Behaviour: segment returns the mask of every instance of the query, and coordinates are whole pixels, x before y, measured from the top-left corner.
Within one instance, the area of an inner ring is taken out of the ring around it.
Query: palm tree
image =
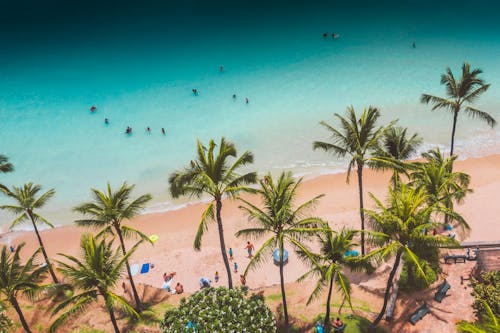
[[[389,275],[385,292],[383,307],[372,325],[377,326],[385,312],[394,276],[400,264],[403,254],[406,261],[412,263],[422,277],[427,278],[421,264],[422,259],[415,252],[415,247],[427,246],[429,248],[457,243],[449,237],[438,235],[437,236],[429,235],[425,232],[443,224],[432,219],[438,211],[455,217],[454,212],[436,204],[429,204],[428,195],[423,188],[416,189],[403,184],[394,189],[389,189],[388,205],[386,206],[371,194],[370,194],[377,207],[377,211],[371,210],[366,211],[375,232],[371,234],[371,241],[379,247],[365,256],[366,260],[373,258],[387,260],[395,255],[395,261]]]
[[[500,320],[496,317],[491,308],[487,303],[488,302],[483,301],[484,306],[486,311],[480,318],[480,322],[472,323],[466,321],[462,321],[457,324],[457,331],[460,333],[481,333],[496,332],[500,332]]]
[[[470,181],[470,177],[467,173],[453,171],[453,164],[457,156],[444,157],[439,148],[423,153],[422,156],[425,160],[424,162],[415,162],[408,165],[413,170],[410,175],[410,185],[424,189],[428,195],[429,204],[442,204],[448,209],[453,210],[454,202],[460,204],[468,193],[473,192],[469,187]],[[462,227],[469,230],[469,227],[463,218],[458,214],[456,214],[456,219]],[[445,214],[445,223],[448,224],[449,216]]]
[[[59,282],[50,263],[47,253],[38,229],[38,225],[43,225],[51,228],[55,227],[53,225],[35,211],[42,208],[46,204],[49,199],[53,197],[55,193],[55,189],[50,189],[39,196],[36,195],[42,190],[41,185],[36,185],[30,182],[31,183],[24,184],[23,187],[12,186],[12,189],[4,188],[1,189],[3,193],[15,201],[16,204],[12,205],[4,205],[0,206],[0,209],[5,210],[18,216],[11,222],[10,230],[21,224],[27,222],[31,222],[38,240],[40,247],[54,284]]]
[[[27,259],[24,265],[21,263],[20,252],[25,244],[21,243],[12,254],[4,244],[0,254],[0,292],[13,307],[17,313],[24,329],[28,333],[32,333],[27,323],[18,300],[21,295],[25,295],[33,299],[43,288],[40,284],[45,279],[45,275],[47,270],[47,266],[41,267],[33,263],[40,250],[38,250],[31,256]]]
[[[252,153],[247,151],[238,157],[232,165],[229,164],[229,157],[237,158],[236,146],[222,137],[217,152],[215,150],[217,146],[214,140],[209,140],[208,149],[198,140],[197,145],[197,159],[191,161],[189,165],[183,170],[172,173],[169,178],[170,192],[173,198],[177,198],[183,195],[188,195],[200,198],[204,194],[209,195],[213,200],[203,212],[197,231],[194,242],[194,248],[199,251],[201,248],[201,241],[204,233],[208,228],[208,222],[212,221],[216,218],[218,229],[221,253],[226,270],[228,279],[228,286],[231,290],[233,286],[231,273],[228,259],[226,251],[221,213],[222,211],[222,199],[224,195],[233,198],[240,192],[249,189],[245,186],[256,182],[256,172],[251,172],[241,175],[236,172],[239,168],[252,163],[254,158]]]
[[[14,169],[13,165],[10,163],[9,162],[7,157],[3,155],[0,154],[0,173],[5,173],[12,172]]]
[[[59,269],[68,280],[69,283],[79,292],[64,300],[53,309],[52,316],[66,309],[64,313],[57,318],[50,327],[49,332],[54,332],[60,325],[64,323],[74,315],[80,314],[87,309],[101,297],[103,298],[106,310],[108,311],[115,333],[120,333],[116,320],[115,311],[118,304],[125,313],[136,318],[140,316],[130,304],[122,297],[113,292],[124,271],[127,261],[130,256],[136,249],[140,242],[139,242],[123,256],[119,248],[113,249],[113,240],[108,242],[104,239],[98,240],[88,233],[81,236],[81,242],[82,258],[80,259],[70,255],[60,254],[69,262],[58,261],[60,267]]]
[[[8,162],[8,158],[5,156],[0,154],[0,173],[6,173],[11,172],[15,169],[14,168],[12,164]],[[0,184],[0,188],[1,190],[5,190],[7,188],[2,184]]]
[[[130,196],[134,186],[124,182],[115,193],[108,182],[105,193],[96,189],[92,189],[93,202],[84,203],[74,208],[75,211],[84,215],[85,219],[76,220],[75,223],[79,226],[98,228],[102,230],[97,235],[109,234],[118,236],[122,253],[125,256],[127,252],[124,241],[125,238],[137,238],[147,242],[151,242],[147,236],[138,230],[123,224],[125,220],[129,220],[138,215],[152,198],[150,194],[141,195],[137,198],[132,200]],[[141,302],[136,289],[129,263],[127,258],[125,262],[128,276],[132,289],[137,311],[141,312]]]
[[[361,229],[361,246],[362,254],[365,255],[365,237],[364,233],[365,225],[363,195],[363,178],[362,174],[364,165],[368,161],[370,154],[376,151],[380,138],[384,132],[384,127],[377,127],[376,123],[380,115],[380,111],[376,108],[371,106],[363,111],[358,120],[354,108],[351,106],[347,108],[347,117],[335,114],[340,122],[340,129],[335,128],[324,121],[319,122],[331,133],[332,143],[319,141],[313,142],[313,149],[322,149],[327,152],[330,152],[339,157],[350,156],[347,173],[347,182],[349,182],[350,174],[352,168],[357,167]]]
[[[249,270],[254,268],[269,257],[275,248],[279,248],[279,266],[282,297],[286,332],[289,332],[289,322],[284,284],[283,257],[285,240],[300,249],[305,249],[300,241],[318,231],[318,226],[323,225],[323,221],[316,217],[309,216],[308,212],[318,201],[323,195],[317,196],[295,207],[294,206],[298,188],[302,180],[294,181],[291,172],[283,172],[275,182],[269,173],[264,179],[259,181],[261,188],[254,191],[262,199],[263,209],[243,199],[239,199],[246,205],[240,207],[247,215],[249,220],[257,223],[258,227],[245,229],[238,231],[235,236],[261,237],[267,234],[272,234],[257,251],[250,261],[244,273],[245,277]]]
[[[454,147],[454,141],[457,119],[460,111],[464,112],[469,116],[473,118],[478,118],[485,122],[491,127],[496,126],[496,121],[491,115],[472,106],[473,103],[478,99],[480,95],[487,91],[491,84],[486,84],[479,76],[483,71],[478,68],[471,71],[468,63],[464,62],[462,66],[462,75],[458,83],[450,68],[447,68],[445,73],[441,77],[441,84],[446,85],[446,97],[441,97],[425,94],[421,94],[421,102],[427,104],[433,104],[432,110],[441,109],[449,111],[453,114],[453,123],[451,139],[451,145],[450,156],[453,155]]]
[[[418,148],[423,142],[422,138],[416,133],[410,136],[407,133],[407,128],[391,126],[386,130],[381,138],[379,148],[376,152],[374,157],[370,160],[370,166],[382,169],[393,169],[393,174],[392,179],[393,187],[396,187],[399,180],[399,172],[407,172],[403,162],[411,158],[416,153]]]
[[[303,249],[297,251],[299,257],[312,267],[312,268],[297,280],[302,281],[314,276],[318,277],[315,287],[307,302],[307,306],[316,298],[320,295],[324,288],[328,287],[324,328],[326,333],[329,333],[331,328],[330,318],[331,300],[333,286],[336,285],[343,298],[348,301],[348,304],[352,307],[350,296],[351,289],[349,280],[344,273],[347,269],[354,270],[371,267],[367,262],[351,256],[344,256],[347,252],[353,250],[358,244],[354,243],[353,239],[358,232],[353,230],[344,228],[338,234],[327,226],[323,232],[318,232],[316,236],[319,244],[320,252],[315,253],[304,247]]]

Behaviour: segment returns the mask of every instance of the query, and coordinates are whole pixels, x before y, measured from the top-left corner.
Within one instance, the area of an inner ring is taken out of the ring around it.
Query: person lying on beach
[[[183,292],[183,285],[178,282],[175,288],[175,293],[178,294],[182,294]]]
[[[165,273],[163,274],[163,278],[165,282],[167,282],[171,280],[176,274],[176,272],[170,272],[169,274]]]

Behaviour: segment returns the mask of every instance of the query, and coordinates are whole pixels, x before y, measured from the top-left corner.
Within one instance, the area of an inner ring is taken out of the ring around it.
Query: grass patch
[[[369,303],[365,301],[357,299],[352,299],[351,302],[352,302],[352,306],[354,310],[360,310],[364,312],[373,312],[371,308]],[[339,303],[333,302],[335,303],[331,303],[331,307],[332,311],[333,311],[341,306],[341,303]],[[343,310],[345,310],[350,309],[349,305],[346,301],[343,306]],[[325,303],[321,305],[323,306],[321,307],[326,307],[326,303]]]
[[[39,324],[35,324],[33,327],[36,331],[45,332],[47,331],[45,327],[41,324],[37,323]]]
[[[371,322],[367,319],[363,317],[357,315],[345,314],[341,314],[340,317],[346,326],[344,333],[363,333],[367,332],[374,333],[386,333],[385,329],[378,327],[374,329],[371,326]],[[339,315],[333,314],[330,319],[333,320]],[[321,318],[324,318],[324,314],[320,314]],[[318,316],[315,320],[319,320]]]
[[[72,331],[71,333],[107,333],[106,331],[102,330],[100,330],[88,327],[84,327],[77,330]]]
[[[171,304],[166,302],[164,302],[151,306],[148,310],[148,311],[155,320],[159,321],[163,320],[166,311],[167,311],[176,307],[175,306]]]
[[[281,293],[277,293],[279,294],[272,294],[265,296],[265,299],[271,301],[278,301],[282,299]]]

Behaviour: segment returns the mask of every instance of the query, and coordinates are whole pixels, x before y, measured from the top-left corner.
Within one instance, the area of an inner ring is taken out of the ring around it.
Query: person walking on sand
[[[233,257],[233,249],[231,248],[230,247],[228,252],[229,256],[229,259],[231,260],[235,259]]]
[[[246,246],[245,247],[246,251],[247,249],[248,254],[248,258],[252,258],[253,254],[252,256],[252,252],[254,249],[254,245],[248,241]]]
[[[244,275],[240,275],[240,281],[241,285],[245,286],[246,284],[246,279]]]
[[[234,272],[237,273],[238,271],[238,265],[235,261],[234,263]]]
[[[217,284],[219,280],[219,274],[217,270],[215,273],[214,280]]]

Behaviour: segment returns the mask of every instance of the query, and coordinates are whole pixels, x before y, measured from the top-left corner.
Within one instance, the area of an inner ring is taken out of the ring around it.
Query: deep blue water
[[[500,116],[500,24],[496,16],[500,5],[493,1],[477,3],[462,1],[232,1],[134,2],[120,1],[95,2],[43,1],[19,1],[0,4],[0,152],[9,156],[16,168],[16,173],[0,176],[3,183],[17,185],[31,180],[56,189],[58,194],[46,212],[58,224],[70,223],[69,207],[89,198],[89,187],[103,188],[107,180],[116,185],[125,180],[138,185],[138,192],[152,192],[158,203],[167,200],[167,177],[170,172],[185,165],[194,155],[194,141],[225,136],[236,143],[240,150],[252,149],[256,157],[255,167],[261,171],[291,168],[299,172],[325,172],[340,168],[345,164],[319,152],[311,152],[311,142],[327,135],[318,125],[319,120],[332,120],[333,112],[343,112],[351,104],[359,109],[370,104],[381,108],[385,120],[399,118],[401,124],[421,133],[428,145],[448,145],[451,124],[449,114],[432,112],[418,101],[422,92],[441,94],[445,91],[439,84],[440,75],[448,65],[457,72],[464,60],[484,69],[484,78],[493,85],[477,105],[495,116]],[[498,134],[479,122],[462,118],[457,133],[459,152],[466,156],[497,148]],[[340,34],[338,39],[322,39],[323,32]],[[129,138],[122,133],[130,125],[135,132]],[[99,107],[95,115],[88,112],[91,105]],[[192,96],[191,88],[199,89],[199,96]],[[160,132],[162,126],[168,131],[165,137]],[[104,117],[110,118],[110,125],[104,125]],[[153,129],[150,135],[145,130],[146,125]]]

